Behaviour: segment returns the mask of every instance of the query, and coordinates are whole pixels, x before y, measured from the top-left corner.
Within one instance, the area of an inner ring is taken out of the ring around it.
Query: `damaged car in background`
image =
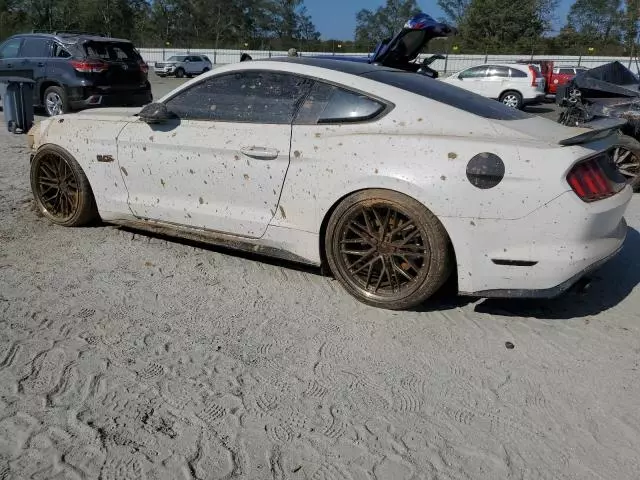
[[[390,67],[326,59],[284,58],[226,64],[190,81],[143,109],[99,109],[45,120],[31,130],[30,182],[38,209],[54,224],[73,227],[99,221],[188,238],[327,268],[350,295],[367,304],[388,309],[411,309],[432,296],[451,278],[461,294],[482,297],[554,298],[618,253],[628,233],[624,215],[633,193],[612,162],[616,141],[614,128],[584,129],[561,126],[437,80]]]
[[[614,152],[614,160],[620,171],[637,191],[640,187],[640,116],[640,82],[637,76],[622,64],[616,61],[580,73],[568,84],[558,89],[556,102],[564,108],[560,115],[558,122],[567,126],[576,126],[596,129],[606,125],[610,126],[615,124],[619,126],[618,144]]]
[[[374,51],[369,57],[355,56],[335,56],[319,55],[311,58],[336,60],[379,65],[421,74],[433,78],[438,78],[438,72],[429,66],[436,60],[444,60],[445,56],[438,54],[432,55],[419,61],[419,55],[426,47],[430,41],[436,38],[447,38],[457,34],[456,28],[437,21],[426,13],[420,13],[410,18],[399,32],[392,38],[385,39],[379,42]]]

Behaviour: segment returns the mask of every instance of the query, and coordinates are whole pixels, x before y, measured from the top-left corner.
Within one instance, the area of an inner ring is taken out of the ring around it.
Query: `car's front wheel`
[[[442,287],[452,272],[452,258],[449,238],[443,226],[435,215],[414,199],[393,191],[375,189],[362,191],[349,196],[339,204],[331,216],[327,225],[325,240],[326,260],[333,274],[348,292],[363,303],[387,309],[398,310],[414,307],[422,303]]]
[[[43,101],[46,113],[49,117],[60,115],[68,112],[69,108],[67,96],[63,88],[57,86],[53,86],[46,89],[43,96]]]
[[[500,102],[507,106],[511,108],[517,109],[521,109],[523,105],[523,99],[522,95],[518,92],[514,91],[508,91],[503,93],[500,97]]]
[[[178,68],[175,72],[176,79],[177,78],[183,78],[185,75],[185,70],[182,68]]]
[[[70,153],[59,147],[51,145],[45,147],[36,153],[31,163],[30,178],[32,191],[38,208],[46,218],[56,224],[71,227],[82,226],[98,219],[98,213],[93,194],[88,179],[80,166]]]

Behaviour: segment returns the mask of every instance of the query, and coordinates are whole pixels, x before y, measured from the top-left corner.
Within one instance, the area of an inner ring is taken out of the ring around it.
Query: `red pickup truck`
[[[558,87],[566,84],[576,76],[580,72],[588,70],[588,68],[579,66],[554,66],[554,61],[544,60],[536,60],[532,61],[518,61],[515,63],[524,63],[537,66],[541,74],[546,80],[545,85],[546,95],[555,95]]]

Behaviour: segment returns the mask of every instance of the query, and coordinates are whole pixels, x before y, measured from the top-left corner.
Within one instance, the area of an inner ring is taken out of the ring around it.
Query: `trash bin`
[[[26,133],[30,130],[34,123],[34,111],[33,107],[35,82],[31,79],[19,77],[0,77],[0,83],[7,85],[2,99],[4,116],[8,130],[12,133]]]

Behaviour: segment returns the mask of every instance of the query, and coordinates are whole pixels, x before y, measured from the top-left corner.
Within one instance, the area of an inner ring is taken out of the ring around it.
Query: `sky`
[[[374,10],[385,3],[385,0],[305,0],[306,7],[323,39],[329,39],[333,38],[346,40],[354,38],[355,24],[355,19],[357,12],[364,8]],[[565,23],[567,13],[574,0],[560,0],[559,6],[554,24],[556,30]],[[443,15],[435,0],[417,0],[422,10],[437,19]],[[518,3],[514,1],[514,8]]]

